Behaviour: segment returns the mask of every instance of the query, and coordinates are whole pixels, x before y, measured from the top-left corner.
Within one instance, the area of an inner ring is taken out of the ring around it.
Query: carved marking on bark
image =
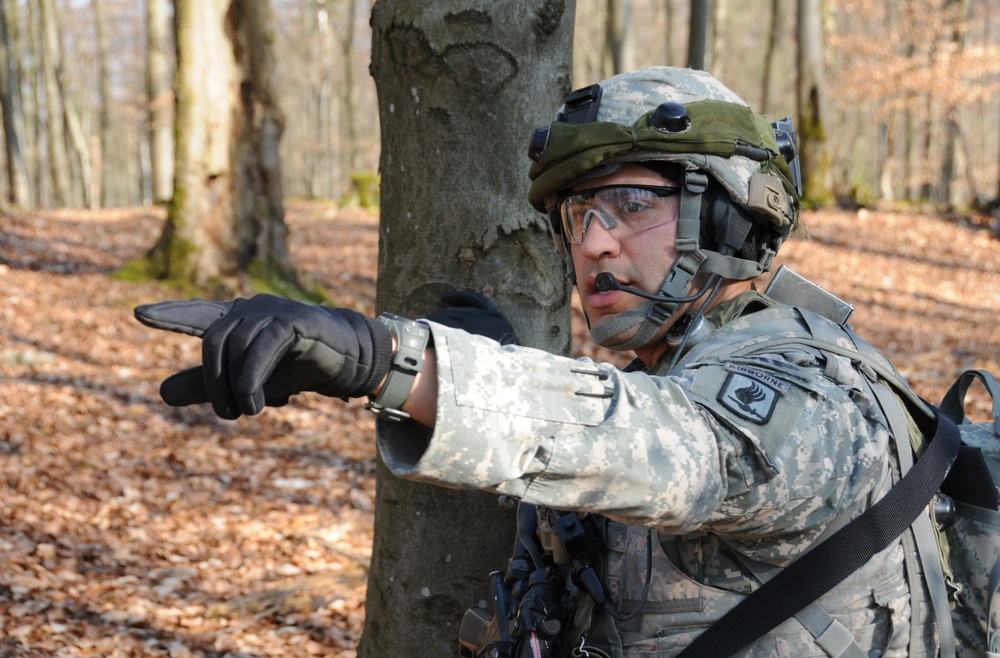
[[[535,32],[544,37],[547,37],[555,33],[559,26],[565,13],[566,9],[564,0],[548,0],[535,14],[535,18],[532,26]]]
[[[479,97],[487,97],[494,94],[516,75],[518,69],[516,59],[505,51],[493,44],[475,43],[471,44],[456,44],[448,47],[443,55],[451,77],[456,83]]]
[[[483,11],[475,10],[470,9],[458,12],[450,12],[446,14],[444,19],[446,23],[453,24],[478,25],[492,25],[493,21],[489,14]]]
[[[433,78],[443,73],[453,82],[480,98],[488,97],[494,94],[516,75],[518,70],[517,59],[503,49],[492,43],[461,43],[448,45],[443,52],[436,52],[424,34],[416,29],[408,26],[393,26],[386,34],[390,44],[390,59],[396,67],[409,67],[422,77]]]

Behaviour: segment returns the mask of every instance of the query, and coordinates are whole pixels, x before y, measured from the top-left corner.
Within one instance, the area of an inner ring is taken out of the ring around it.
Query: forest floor
[[[373,528],[374,473],[373,420],[361,406],[304,394],[288,406],[234,422],[218,420],[207,409],[171,409],[159,401],[157,384],[177,367],[194,365],[199,356],[199,341],[147,329],[132,319],[133,306],[177,296],[163,284],[123,282],[108,275],[154,243],[162,227],[162,212],[142,208],[102,211],[58,210],[0,217],[0,656],[350,657],[362,630],[367,567]],[[926,215],[862,210],[807,213],[811,239],[793,238],[779,260],[855,305],[854,327],[891,357],[920,394],[936,402],[960,370],[978,366],[1000,373],[1000,245],[985,229]],[[378,220],[370,214],[293,201],[287,207],[292,249],[301,273],[324,285],[336,303],[373,312]],[[622,358],[587,347],[576,316],[576,351],[620,363]],[[978,417],[988,412],[982,393],[973,402]]]

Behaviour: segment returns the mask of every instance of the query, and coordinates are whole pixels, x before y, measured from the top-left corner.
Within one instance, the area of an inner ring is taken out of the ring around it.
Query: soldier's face
[[[577,245],[571,240],[571,254],[582,306],[593,328],[624,312],[639,306],[644,300],[634,295],[620,291],[597,292],[594,281],[599,273],[608,272],[620,283],[648,292],[656,292],[677,255],[676,240],[680,197],[675,194],[659,196],[648,206],[642,199],[643,187],[679,187],[677,183],[639,165],[630,163],[614,174],[580,183],[570,190],[582,193],[576,218],[567,209],[564,215],[566,222],[576,222]],[[634,326],[605,344],[609,346],[624,342],[637,331]],[[611,195],[602,191],[590,192],[608,186],[641,186],[635,194],[628,194],[628,188],[610,188]],[[622,228],[633,214],[643,223]],[[586,206],[588,195],[592,195],[595,207]]]

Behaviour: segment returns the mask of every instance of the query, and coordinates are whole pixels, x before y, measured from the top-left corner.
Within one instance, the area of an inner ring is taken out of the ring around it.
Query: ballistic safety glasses
[[[581,244],[592,222],[596,220],[619,240],[636,233],[656,227],[676,219],[676,209],[669,208],[668,198],[681,193],[680,187],[636,185],[610,185],[580,191],[562,197],[557,205],[564,233],[571,244],[577,245]]]

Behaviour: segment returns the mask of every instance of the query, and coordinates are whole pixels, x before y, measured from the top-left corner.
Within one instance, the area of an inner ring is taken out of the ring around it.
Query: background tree
[[[172,59],[171,54],[173,42],[168,0],[145,0],[146,14],[146,120],[149,155],[152,199],[154,203],[163,203],[171,199],[173,188],[174,141],[173,136],[173,115],[174,97],[171,78]]]
[[[711,0],[691,0],[689,31],[687,66],[694,69],[705,70],[706,66],[706,60],[707,44],[711,11]]]
[[[443,0],[433,3],[380,0],[374,5],[372,73],[377,85],[382,132],[382,194],[377,307],[412,317],[427,316],[440,306],[438,295],[446,289],[461,288],[490,293],[514,324],[522,343],[559,353],[569,350],[569,289],[563,266],[554,253],[544,219],[527,204],[527,142],[534,128],[549,123],[570,85],[573,3],[560,0],[524,0],[500,3],[483,0]],[[458,624],[465,609],[488,595],[488,572],[504,565],[513,547],[513,514],[499,505],[495,495],[455,491],[395,479],[379,464],[375,535],[364,632],[358,654],[365,658],[388,656],[448,656],[456,653]]]
[[[105,26],[106,16],[104,8],[104,0],[92,0],[97,38],[97,48],[99,75],[100,102],[99,109],[98,138],[94,140],[97,147],[92,160],[93,164],[94,188],[91,194],[94,206],[103,207],[108,196],[108,179],[103,162],[104,154],[111,153],[111,120],[112,86],[108,62],[109,54],[107,31]]]
[[[167,221],[160,239],[149,254],[156,275],[205,286],[236,274],[253,273],[273,285],[297,283],[295,273],[288,255],[280,174],[279,144],[284,121],[273,93],[272,16],[269,2],[262,0],[181,0],[175,3],[178,59],[176,78],[177,111],[175,183]]]
[[[673,30],[674,22],[674,0],[663,0],[663,6],[664,22],[662,32],[664,51],[663,64],[670,66],[675,65],[673,52],[674,46]]]
[[[828,185],[839,200],[864,204],[893,199],[965,212],[971,207],[988,207],[1000,179],[1000,26],[996,16],[996,0],[906,0],[897,4],[868,0],[841,0],[825,4],[823,71],[827,87],[824,122],[827,135]],[[375,88],[366,70],[370,55],[369,0],[273,0],[276,28],[272,47],[278,69],[274,88],[289,119],[281,141],[283,189],[288,194],[350,203],[352,178],[375,182],[380,142]],[[99,26],[113,53],[106,65],[110,89],[111,144],[102,149],[108,206],[168,201],[172,176],[158,174],[159,153],[173,152],[159,147],[144,118],[162,106],[167,117],[157,135],[171,137],[173,100],[169,92],[150,104],[146,83],[145,11],[169,6],[167,0],[133,3],[122,0],[103,0],[104,20],[97,24],[91,3],[57,0],[61,28],[63,96],[78,115],[80,131],[72,131],[72,114],[63,117],[60,143],[73,148],[70,169],[71,204],[82,199],[81,148],[94,143],[101,117]],[[633,66],[687,63],[684,52],[670,53],[670,43],[686,48],[692,19],[705,19],[705,47],[725,50],[701,64],[754,106],[776,116],[797,115],[796,20],[774,21],[774,0],[706,4],[706,0],[631,1],[631,28],[622,46],[632,44]],[[43,0],[8,0],[4,3],[15,52],[25,123],[24,144],[34,203],[56,206],[47,126],[42,40],[37,37]],[[610,0],[580,0],[574,39],[574,79],[581,85],[603,78]],[[168,34],[160,51],[168,73],[175,57]],[[950,195],[941,189],[951,152]],[[7,178],[2,179],[0,192],[9,198]],[[968,20],[956,21],[958,5]]]
[[[632,0],[607,0],[606,9],[606,31],[604,65],[604,77],[610,77],[614,75],[634,68],[634,39],[632,35]]]
[[[945,130],[943,152],[941,160],[940,183],[940,201],[946,205],[952,205],[952,188],[955,176],[956,161],[961,135],[961,129],[958,120],[958,110],[957,103],[953,102],[947,105],[945,112]],[[955,52],[960,55],[964,49],[967,41],[969,0],[949,0],[948,6],[951,14],[952,32],[951,42]],[[972,191],[973,196],[977,195],[974,185]]]
[[[341,171],[346,173],[353,183],[361,184],[355,179],[362,169],[358,141],[358,127],[356,103],[357,98],[354,72],[357,66],[355,41],[357,33],[357,1],[347,0],[342,21],[342,32],[340,44],[340,58],[342,73],[342,82],[339,86],[340,94],[340,115],[341,133],[339,143],[344,146],[339,149]]]
[[[826,147],[826,93],[824,67],[824,54],[823,7],[822,0],[799,0],[798,6],[797,41],[798,48],[797,71],[797,129],[800,148],[804,198],[807,203],[815,205],[826,205],[832,201],[829,177],[829,157]]]
[[[69,160],[66,148],[66,136],[64,126],[64,100],[61,93],[59,80],[62,63],[62,53],[53,0],[40,0],[38,6],[38,20],[41,51],[40,79],[44,85],[45,126],[53,196],[55,205],[63,206],[71,204],[71,176]]]
[[[29,184],[23,109],[21,100],[20,79],[18,68],[17,52],[7,20],[7,4],[0,4],[0,109],[3,115],[3,132],[5,141],[8,191],[7,198],[16,207],[31,207],[31,192]]]
[[[766,115],[770,110],[771,94],[771,85],[779,42],[783,32],[782,28],[784,21],[784,6],[781,0],[771,0],[771,8],[770,25],[765,50],[761,98],[759,112]]]

